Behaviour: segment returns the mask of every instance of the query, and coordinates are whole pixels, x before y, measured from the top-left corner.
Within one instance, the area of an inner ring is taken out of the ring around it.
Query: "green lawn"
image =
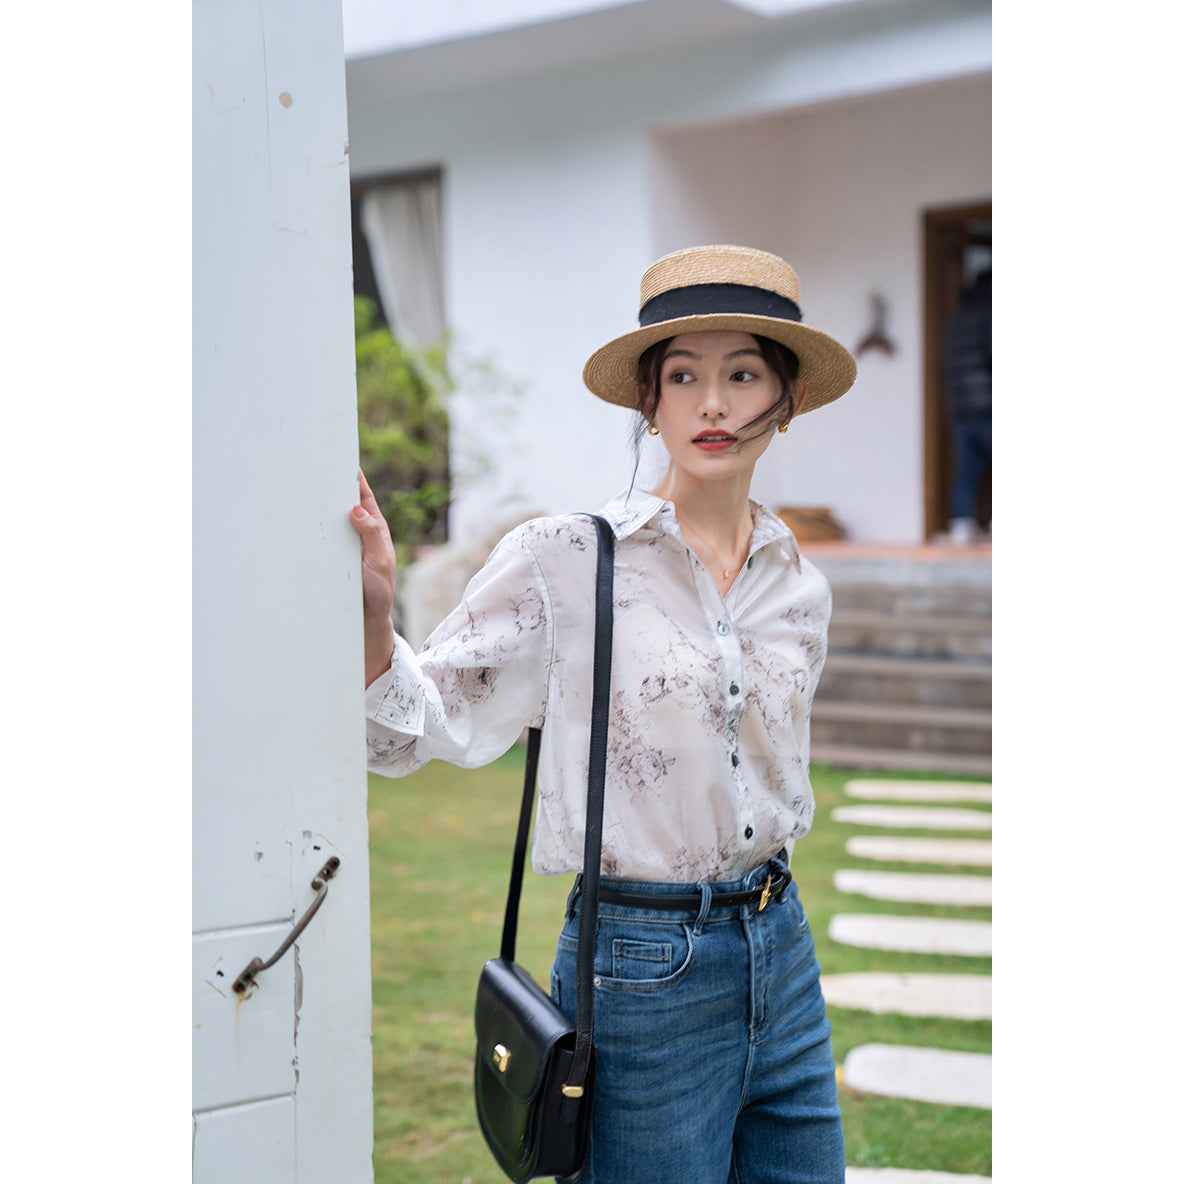
[[[370,776],[374,1087],[375,1091],[375,1177],[377,1184],[498,1184],[504,1181],[476,1129],[471,1092],[474,990],[481,965],[498,950],[521,787],[523,754],[517,749],[487,768],[469,772],[436,762],[402,780]],[[826,935],[830,917],[840,910],[990,918],[990,910],[895,904],[837,893],[832,874],[839,867],[895,867],[847,857],[843,841],[861,828],[833,823],[828,817],[851,773],[815,766],[811,772],[819,808],[815,829],[794,851],[793,872],[810,919],[824,973],[864,970],[990,972],[990,960],[861,950],[830,942]],[[840,1087],[849,1164],[920,1168],[990,1175],[991,1111],[877,1098]],[[831,1008],[837,1061],[853,1046],[864,1042],[908,1043],[990,1052],[991,1023],[906,1018]],[[518,959],[546,984],[569,882],[567,877],[544,878],[527,874],[519,926]],[[974,869],[901,865],[901,870],[970,872]]]

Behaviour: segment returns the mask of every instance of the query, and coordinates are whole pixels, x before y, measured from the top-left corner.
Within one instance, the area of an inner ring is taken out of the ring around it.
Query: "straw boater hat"
[[[801,323],[800,290],[797,274],[783,259],[767,252],[739,246],[716,245],[684,249],[662,257],[645,272],[641,282],[639,328],[613,340],[591,355],[582,373],[588,389],[606,401],[638,409],[637,363],[641,354],[653,344],[679,334],[715,330],[734,330],[767,337],[788,347],[798,356],[806,394],[797,414],[815,409],[838,398],[850,388],[856,377],[856,363],[846,348],[828,335]]]

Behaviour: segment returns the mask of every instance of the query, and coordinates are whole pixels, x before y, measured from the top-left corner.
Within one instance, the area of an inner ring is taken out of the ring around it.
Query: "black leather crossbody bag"
[[[499,957],[487,961],[479,978],[475,1011],[476,1034],[475,1093],[478,1119],[487,1144],[507,1176],[517,1183],[543,1176],[577,1180],[587,1162],[596,1060],[593,1038],[592,966],[595,948],[612,645],[613,534],[606,520],[595,516],[598,538],[593,692],[583,876],[580,900],[575,1024],[514,959],[518,913],[541,738],[539,729],[530,729],[523,796]]]

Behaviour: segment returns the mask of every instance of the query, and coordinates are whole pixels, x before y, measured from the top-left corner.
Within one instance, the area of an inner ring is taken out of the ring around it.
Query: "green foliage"
[[[414,349],[396,339],[388,328],[377,323],[374,301],[355,296],[355,331],[360,462],[389,526],[402,562],[419,544],[445,541],[451,485],[449,466],[449,423],[445,400],[454,385],[448,370],[445,343],[425,349]]]

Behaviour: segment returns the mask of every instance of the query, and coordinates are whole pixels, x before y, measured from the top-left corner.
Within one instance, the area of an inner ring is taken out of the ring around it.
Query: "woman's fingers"
[[[349,518],[362,543],[362,569],[364,605],[367,616],[383,616],[389,613],[393,602],[397,563],[395,550],[388,527],[362,471],[358,469],[360,502],[351,509]]]
[[[365,509],[368,514],[381,517],[381,513],[374,495],[366,479],[363,471],[359,468],[358,473],[360,506]]]

